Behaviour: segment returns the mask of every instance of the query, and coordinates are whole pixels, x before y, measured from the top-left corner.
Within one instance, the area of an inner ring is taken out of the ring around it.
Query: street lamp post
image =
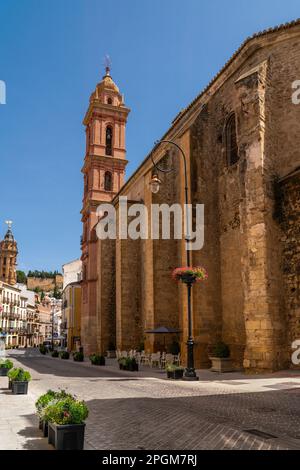
[[[185,380],[199,380],[196,374],[194,364],[194,341],[192,333],[192,313],[191,298],[192,282],[187,282],[187,293],[188,315],[188,329],[187,352],[187,366],[185,370],[184,377]],[[176,143],[170,140],[164,139],[156,143],[156,148],[161,144],[165,143],[167,144],[171,144],[178,149],[183,159],[184,175],[184,181],[185,185],[184,189],[186,209],[186,232],[185,237],[186,245],[185,243],[186,253],[187,267],[190,267],[190,252],[189,248],[190,238],[190,232],[188,204],[189,201],[188,196],[188,187],[187,166],[185,153],[181,147]],[[151,190],[154,194],[158,192],[160,187],[161,182],[158,177],[158,175],[154,175],[150,183]],[[164,169],[158,166],[153,157],[153,154],[151,154],[152,163],[158,172],[167,173],[174,171],[174,168]]]

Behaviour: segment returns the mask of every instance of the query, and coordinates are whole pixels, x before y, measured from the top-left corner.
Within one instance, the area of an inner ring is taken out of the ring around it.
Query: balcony
[[[20,318],[20,315],[13,312],[1,312],[0,315],[4,320],[4,318],[10,320],[15,320]]]
[[[18,333],[18,329],[14,327],[4,327],[3,329],[2,327],[2,332],[9,334],[16,334]]]

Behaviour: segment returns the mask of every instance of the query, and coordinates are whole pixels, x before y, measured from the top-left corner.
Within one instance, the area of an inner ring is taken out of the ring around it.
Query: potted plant
[[[90,354],[90,360],[92,365],[106,366],[105,365],[105,357],[101,355],[96,354],[92,354],[91,356]]]
[[[27,394],[28,392],[28,383],[31,379],[31,376],[29,372],[24,370],[23,368],[13,368],[8,372],[8,376],[11,381],[11,385],[12,393],[15,394]]]
[[[193,284],[196,282],[205,281],[208,277],[208,275],[204,267],[180,267],[175,269],[174,268],[172,275],[173,279],[177,281],[180,281],[187,284]]]
[[[108,351],[107,349],[106,354],[107,358],[116,358],[116,352],[115,348],[116,350],[114,343],[110,342],[108,347]]]
[[[41,344],[39,347],[39,350],[41,354],[45,355],[47,351],[47,350],[45,346],[46,345]]]
[[[73,360],[77,362],[83,362],[84,360],[84,354],[81,352],[74,352],[73,355]]]
[[[133,372],[138,371],[138,364],[135,358],[132,358],[128,357],[126,358],[125,359],[125,370],[127,370]]]
[[[134,371],[138,371],[138,364],[135,358],[126,357],[122,357],[118,359],[118,361],[120,370]]]
[[[44,420],[42,418],[43,409],[53,400],[54,400],[56,392],[52,390],[48,390],[45,394],[41,395],[35,403],[36,410],[39,417],[39,427],[43,432],[44,437],[48,437],[48,423]]]
[[[183,367],[172,364],[167,364],[166,368],[167,374],[168,379],[179,380],[183,378],[184,369]]]
[[[61,359],[69,359],[70,355],[68,351],[62,351],[60,354]]]
[[[124,357],[120,357],[118,360],[120,370],[125,370],[126,364],[126,359],[128,359]]]
[[[48,424],[48,442],[53,445],[58,450],[83,450],[84,443],[85,420],[88,416],[88,408],[84,401],[78,401],[72,397],[68,397],[51,404],[50,404],[44,409],[43,418],[47,420]]]
[[[48,422],[44,417],[44,411],[47,406],[51,403],[54,403],[59,400],[69,397],[73,398],[72,395],[68,394],[63,390],[56,392],[52,390],[48,390],[45,394],[41,395],[36,402],[35,405],[39,419],[39,427],[43,432],[44,437],[48,437]]]
[[[8,359],[4,360],[1,360],[0,363],[0,376],[7,376],[9,369],[10,371],[13,367],[13,362]]]
[[[59,357],[59,352],[56,350],[54,350],[51,355],[54,359],[55,358]]]
[[[230,354],[230,350],[228,346],[228,345],[221,341],[212,346],[211,354],[209,357],[212,363],[211,371],[222,373],[225,372],[230,372],[234,370],[231,363]]]

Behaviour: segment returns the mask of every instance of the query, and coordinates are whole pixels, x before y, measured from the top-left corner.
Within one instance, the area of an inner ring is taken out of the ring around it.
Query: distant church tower
[[[8,229],[6,234],[4,238],[0,243],[0,280],[11,285],[16,284],[17,280],[16,272],[17,256],[18,252],[17,247],[17,243],[14,238],[11,228],[12,223],[9,220],[8,225]]]
[[[98,205],[102,202],[110,202],[120,189],[124,182],[126,163],[125,131],[128,113],[131,111],[125,106],[123,97],[110,74],[110,68],[107,64],[105,74],[102,80],[96,87],[90,98],[89,106],[83,122],[86,128],[86,151],[82,172],[84,176],[84,188],[82,214],[83,231],[81,244],[83,273],[82,286],[82,322],[81,326],[82,342],[86,353],[95,352],[95,336],[97,301],[97,240],[95,228],[98,221],[96,213]]]

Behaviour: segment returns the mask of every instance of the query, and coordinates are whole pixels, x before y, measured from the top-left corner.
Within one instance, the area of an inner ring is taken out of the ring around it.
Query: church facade
[[[176,142],[186,153],[191,204],[204,204],[205,222],[205,239],[203,249],[191,252],[192,266],[205,266],[209,275],[208,280],[193,288],[193,333],[195,340],[195,362],[197,367],[209,367],[208,348],[220,339],[229,345],[234,366],[251,371],[266,371],[298,366],[292,364],[293,342],[300,338],[300,105],[295,98],[295,84],[300,78],[300,20],[255,35],[244,43],[202,93],[176,117],[163,138]],[[112,202],[118,215],[121,195],[128,197],[128,206],[138,201],[146,205],[184,203],[184,186],[182,162],[176,153],[166,153],[166,146],[156,146],[124,184],[126,162],[125,129],[129,111],[108,70],[92,95],[85,120],[87,146],[83,169],[84,178],[82,258],[83,268],[82,301],[82,344],[86,353],[103,352],[114,347],[123,350],[136,348],[143,343],[147,351],[157,351],[163,348],[161,335],[147,334],[147,330],[162,326],[178,329],[182,355],[185,362],[187,331],[187,304],[185,287],[174,282],[170,274],[175,267],[186,266],[184,240],[125,239],[99,240],[96,231],[98,220],[97,207],[102,202]],[[161,188],[157,194],[152,193],[149,185],[154,173],[152,160],[176,168],[172,173],[160,174]],[[174,338],[166,337],[167,347]]]

